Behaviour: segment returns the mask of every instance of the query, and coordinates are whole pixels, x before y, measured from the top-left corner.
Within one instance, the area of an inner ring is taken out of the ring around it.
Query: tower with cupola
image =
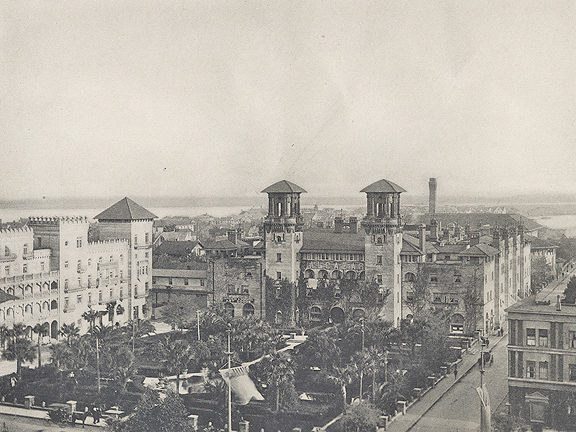
[[[382,313],[385,319],[393,320],[394,325],[398,326],[401,319],[402,296],[401,291],[401,271],[400,254],[402,246],[401,220],[400,213],[400,194],[406,190],[391,181],[382,179],[364,188],[360,192],[365,192],[367,197],[367,206],[366,215],[361,224],[365,232],[365,275],[367,283],[374,283],[378,284],[380,291],[386,298],[385,304]]]
[[[282,180],[261,191],[268,194],[268,213],[264,221],[266,252],[266,273],[270,278],[280,280],[285,279],[291,282],[296,282],[298,275],[298,253],[302,245],[302,239],[303,219],[300,208],[300,193],[307,193],[304,189],[286,180]]]

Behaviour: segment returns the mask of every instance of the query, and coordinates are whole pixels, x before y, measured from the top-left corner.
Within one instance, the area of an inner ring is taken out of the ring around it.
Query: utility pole
[[[484,362],[484,338],[482,338],[481,347],[481,352],[480,373],[480,390],[482,393],[484,389],[483,386]],[[485,408],[484,407],[483,402],[481,399],[480,422],[480,431],[484,431],[485,429],[483,412]]]
[[[228,355],[228,372],[229,376],[228,385],[228,432],[232,432],[232,415],[231,392],[231,379],[230,375],[231,369],[231,354],[232,356],[231,347],[231,326],[232,325],[228,324],[227,336],[227,340],[228,350],[226,354]]]
[[[363,392],[363,380],[364,366],[363,364],[361,365],[360,376],[359,396],[360,402],[362,402]],[[362,318],[361,323],[362,343],[362,356],[364,356],[365,335],[364,332],[364,321]]]

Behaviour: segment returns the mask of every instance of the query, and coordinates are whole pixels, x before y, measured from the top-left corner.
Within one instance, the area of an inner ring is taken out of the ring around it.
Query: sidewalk
[[[405,415],[398,415],[392,422],[388,424],[386,432],[408,432],[452,387],[456,383],[462,379],[477,364],[479,357],[479,349],[475,346],[465,353],[462,358],[462,362],[458,366],[458,377],[455,381],[452,374],[448,374],[431,389],[417,402],[408,409]],[[507,338],[507,333],[502,336],[492,337],[490,341],[490,345],[487,351],[492,351],[503,339]],[[385,430],[380,427],[379,432]]]
[[[48,417],[47,410],[45,409],[35,407],[30,409],[8,405],[0,404],[0,414],[20,417],[24,417],[42,420],[44,420]],[[86,426],[97,427],[107,427],[106,419],[101,419],[98,424],[93,424],[93,417],[88,416],[85,421]],[[76,425],[82,428],[82,422],[79,420],[77,420]]]

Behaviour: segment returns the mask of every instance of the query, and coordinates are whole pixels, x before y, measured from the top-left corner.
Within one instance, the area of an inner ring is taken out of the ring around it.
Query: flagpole
[[[482,340],[481,345],[481,354],[480,375],[480,388],[482,391],[484,390],[483,385],[484,363],[484,340]],[[484,417],[483,412],[485,408],[484,403],[481,399],[480,422],[480,432],[484,432],[485,428],[484,421]]]
[[[228,387],[228,432],[232,432],[232,420],[231,389],[231,381],[229,378]],[[228,349],[227,353],[228,357],[228,373],[230,373],[231,367],[231,328],[230,323],[227,332],[227,339]]]

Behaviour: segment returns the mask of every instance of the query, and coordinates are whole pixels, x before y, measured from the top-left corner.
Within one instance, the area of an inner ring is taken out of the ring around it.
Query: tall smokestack
[[[435,218],[436,206],[436,195],[437,185],[436,178],[430,178],[429,181],[429,212],[430,220],[434,219]]]

